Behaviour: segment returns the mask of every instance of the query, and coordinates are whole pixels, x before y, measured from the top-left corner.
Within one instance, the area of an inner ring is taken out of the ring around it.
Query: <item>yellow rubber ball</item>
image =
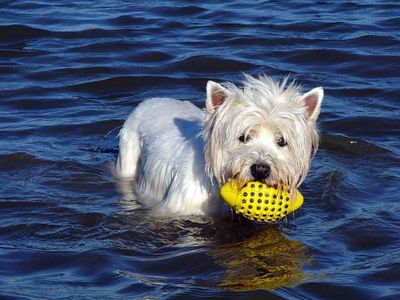
[[[264,183],[253,181],[248,182],[241,188],[236,180],[230,180],[221,187],[220,193],[222,198],[235,213],[254,221],[266,223],[274,223],[285,217],[287,215],[301,207],[304,200],[300,192],[296,189],[290,190],[289,187],[279,185],[269,186]]]

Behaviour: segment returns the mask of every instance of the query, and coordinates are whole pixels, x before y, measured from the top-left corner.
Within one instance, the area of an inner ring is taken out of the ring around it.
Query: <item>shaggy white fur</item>
[[[323,97],[323,88],[316,88],[302,95],[298,86],[293,83],[287,85],[287,78],[280,83],[264,75],[257,79],[245,74],[245,79],[241,88],[229,83],[219,84],[211,81],[207,82],[206,110],[201,110],[189,102],[163,98],[155,98],[143,101],[129,116],[120,132],[120,150],[116,166],[117,176],[121,178],[131,178],[135,183],[135,193],[140,201],[165,215],[211,214],[222,211],[224,206],[219,197],[220,186],[228,180],[234,178],[244,183],[250,180],[261,180],[269,184],[282,184],[297,187],[302,183],[309,169],[311,160],[318,146],[318,136],[316,125]],[[260,175],[254,166],[260,166],[269,170]]]

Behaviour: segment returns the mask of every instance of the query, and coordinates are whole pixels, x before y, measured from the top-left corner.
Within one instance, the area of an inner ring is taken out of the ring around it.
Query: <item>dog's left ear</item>
[[[224,87],[217,83],[212,81],[208,81],[207,83],[206,90],[207,94],[206,105],[206,109],[208,113],[214,113],[219,106],[225,101],[228,96],[229,92]]]
[[[320,113],[321,104],[324,96],[324,92],[322,87],[317,87],[306,93],[302,96],[302,100],[304,101],[308,118],[313,121],[316,121]]]

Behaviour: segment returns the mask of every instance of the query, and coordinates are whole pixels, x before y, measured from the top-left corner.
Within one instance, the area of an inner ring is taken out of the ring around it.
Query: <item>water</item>
[[[223,5],[209,1],[67,1],[9,0],[0,4],[0,299],[207,299],[400,299],[400,219],[399,214],[400,158],[399,71],[400,51],[400,3],[396,1],[251,1],[224,1]],[[190,100],[202,108],[206,80],[240,82],[242,72],[253,74],[265,73],[281,78],[289,73],[307,88],[324,85],[326,95],[320,120],[322,143],[302,190],[306,202],[298,214],[286,224],[262,227],[209,218],[160,219],[150,216],[138,205],[127,205],[117,190],[108,166],[116,159],[118,130],[131,110],[147,97],[164,96]]]

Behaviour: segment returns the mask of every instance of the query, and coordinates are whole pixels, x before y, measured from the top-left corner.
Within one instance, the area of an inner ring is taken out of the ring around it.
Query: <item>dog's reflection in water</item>
[[[311,276],[302,271],[303,266],[311,262],[306,246],[295,240],[290,240],[285,237],[278,228],[271,227],[244,241],[231,244],[224,245],[215,250],[211,250],[208,254],[214,258],[216,263],[226,268],[224,272],[220,287],[236,290],[245,291],[250,291],[258,289],[270,290],[284,286],[292,286],[309,281]]]

